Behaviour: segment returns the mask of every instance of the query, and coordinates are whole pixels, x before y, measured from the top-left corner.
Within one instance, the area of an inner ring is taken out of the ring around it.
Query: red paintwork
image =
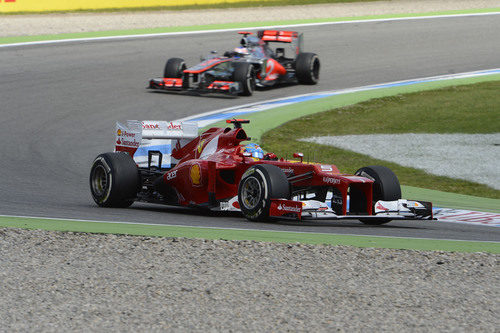
[[[232,81],[215,81],[206,88],[208,89],[214,89],[225,90],[229,90],[230,88],[230,84],[235,83]]]
[[[268,59],[266,66],[266,76],[263,80],[275,80],[277,79],[279,75],[284,75],[288,72],[286,70],[280,63],[273,59]]]
[[[163,181],[169,186],[173,187],[178,194],[180,205],[194,206],[207,204],[209,200],[209,193],[213,194],[216,200],[222,200],[235,197],[238,193],[238,185],[244,172],[251,166],[257,164],[272,164],[281,168],[287,176],[296,175],[312,172],[312,178],[304,179],[294,183],[294,186],[330,186],[339,189],[343,197],[343,202],[347,202],[347,195],[349,186],[354,186],[362,190],[367,198],[371,198],[373,181],[367,178],[345,174],[341,174],[335,165],[326,165],[285,160],[260,160],[255,158],[243,156],[241,142],[248,140],[246,133],[242,128],[211,128],[206,131],[183,147],[177,145],[171,156],[180,161],[177,165],[163,175]],[[367,199],[367,213],[372,214],[372,201]],[[229,173],[233,175],[232,179],[223,176],[222,173]],[[344,204],[344,216],[346,213],[346,208]]]
[[[166,88],[182,88],[182,82],[183,82],[182,78],[164,78],[158,83],[161,85]],[[234,82],[232,81],[215,81],[206,88],[207,89],[220,90],[229,90]]]
[[[136,148],[121,146],[119,141],[117,141],[115,147],[115,151],[120,152],[126,152],[130,155],[133,156],[137,150],[137,148]]]
[[[265,30],[261,39],[264,41],[279,42],[283,42],[290,43],[294,40],[293,39],[298,37],[298,33],[294,31],[285,31],[269,30]]]
[[[180,78],[164,78],[163,80],[164,86],[169,87],[177,87],[181,88],[182,86],[182,79]]]
[[[270,217],[287,217],[296,219],[300,220],[302,212],[302,203],[297,201],[279,199],[271,200],[271,204],[269,214]]]

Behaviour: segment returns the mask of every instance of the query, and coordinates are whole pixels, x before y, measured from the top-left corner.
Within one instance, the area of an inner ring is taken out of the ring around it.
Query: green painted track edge
[[[10,44],[31,42],[73,39],[90,38],[153,34],[158,33],[185,32],[193,31],[210,30],[246,28],[264,26],[288,25],[314,23],[324,23],[346,21],[350,21],[380,19],[405,18],[429,16],[491,13],[500,12],[500,7],[492,8],[464,10],[457,10],[433,12],[404,14],[377,15],[354,17],[348,17],[321,19],[310,19],[294,20],[272,21],[249,22],[243,23],[219,24],[188,26],[125,30],[102,31],[78,33],[70,33],[46,35],[0,37],[0,44]]]
[[[62,220],[39,218],[12,217],[0,216],[0,227],[49,230],[54,231],[91,233],[106,233],[156,237],[197,238],[201,239],[246,240],[269,242],[336,245],[360,247],[365,247],[399,249],[431,251],[478,252],[500,253],[500,242],[483,242],[448,240],[444,240],[363,236],[311,233],[227,229],[172,226],[144,224],[136,223],[132,224],[88,221]],[[246,225],[242,217],[242,228]],[[366,227],[360,223],[360,228]]]

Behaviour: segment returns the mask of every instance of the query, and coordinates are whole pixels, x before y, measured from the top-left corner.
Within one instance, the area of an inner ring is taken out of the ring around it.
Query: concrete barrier
[[[211,4],[247,2],[264,2],[267,0],[70,0],[72,1],[64,0],[0,0],[0,13],[27,12],[65,11],[84,10],[101,9],[122,8],[158,7],[163,6],[168,7]]]

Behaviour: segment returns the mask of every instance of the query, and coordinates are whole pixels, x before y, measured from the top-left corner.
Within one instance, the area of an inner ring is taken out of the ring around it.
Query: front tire
[[[241,85],[241,91],[239,94],[243,96],[251,96],[255,90],[256,84],[256,76],[255,71],[252,64],[244,62],[234,62],[234,67],[233,80]]]
[[[243,214],[249,221],[265,221],[269,219],[269,214],[271,199],[290,199],[290,185],[283,171],[277,166],[266,164],[259,164],[250,167],[243,175],[240,182],[238,190],[238,201]]]
[[[356,175],[372,179],[374,181],[373,186],[373,199],[372,197],[373,206],[378,200],[389,201],[393,201],[401,199],[401,189],[399,181],[393,171],[386,167],[382,166],[367,166],[356,171],[355,175]],[[360,219],[363,223],[371,225],[380,225],[391,221],[391,219],[385,218],[378,219]]]
[[[305,84],[312,85],[316,84],[319,80],[320,62],[318,56],[314,53],[300,53],[297,57],[295,66],[296,74],[297,79],[300,84]]]
[[[183,72],[187,67],[183,59],[179,58],[170,58],[167,62],[164,69],[164,78],[182,78]]]
[[[128,153],[118,152],[112,153],[105,153],[98,156],[94,161],[92,165],[89,180],[91,193],[94,200],[99,206],[104,207],[124,208],[129,206],[133,203],[136,196],[139,181],[138,170],[137,166],[132,158]]]

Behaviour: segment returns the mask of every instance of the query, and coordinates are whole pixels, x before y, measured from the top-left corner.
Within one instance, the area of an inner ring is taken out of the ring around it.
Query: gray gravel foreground
[[[499,310],[499,255],[483,253],[453,253],[398,250],[319,245],[279,244],[250,241],[199,240],[35,231],[9,228],[0,230],[0,331],[173,331],[177,332],[280,331],[399,331],[475,331],[494,332],[500,327]]]

